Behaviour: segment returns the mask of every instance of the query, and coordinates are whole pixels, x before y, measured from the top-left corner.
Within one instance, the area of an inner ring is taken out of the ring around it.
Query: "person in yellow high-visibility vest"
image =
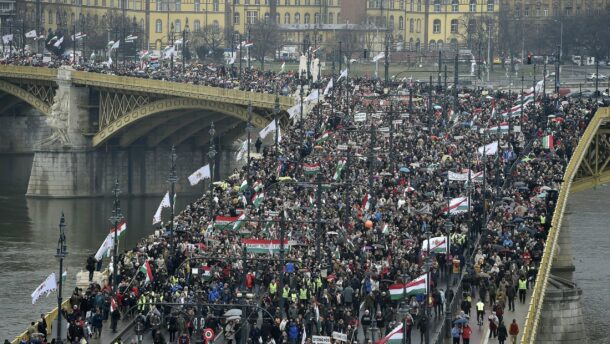
[[[275,280],[272,280],[269,285],[269,295],[271,296],[275,296],[277,292],[277,284]]]
[[[526,295],[527,287],[527,282],[526,277],[522,275],[519,279],[518,284],[519,299],[521,304],[525,304]]]

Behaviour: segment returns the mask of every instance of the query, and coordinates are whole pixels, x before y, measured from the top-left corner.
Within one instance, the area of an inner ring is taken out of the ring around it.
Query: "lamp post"
[[[56,341],[59,343],[63,343],[62,330],[62,316],[61,312],[63,299],[62,298],[62,286],[63,262],[64,258],[68,255],[66,239],[64,231],[65,226],[65,217],[62,211],[59,226],[59,239],[57,245],[56,253],[55,257],[59,259],[59,273],[57,305],[58,309],[57,322],[56,329]]]
[[[170,166],[169,175],[167,180],[171,187],[170,200],[170,228],[171,242],[172,250],[176,250],[175,249],[176,244],[174,236],[174,219],[175,197],[174,199],[175,191],[175,184],[178,179],[176,169],[176,160],[177,156],[175,152],[175,148],[172,144],[170,156]]]
[[[422,225],[422,229],[426,234],[428,245],[427,254],[425,260],[424,267],[426,275],[426,294],[425,309],[424,313],[426,318],[425,344],[430,344],[430,325],[429,321],[430,317],[430,267],[431,263],[430,256],[431,253],[430,248],[430,233],[428,224],[424,221]]]
[[[187,17],[184,30],[182,32],[182,73],[185,73],[185,59],[186,47],[188,36],[190,32],[190,30],[188,22],[188,18]]]
[[[280,109],[279,96],[276,90],[276,94],[274,106],[274,118],[276,126],[274,141],[276,155],[278,154],[279,144],[279,117]]]
[[[114,230],[113,247],[113,268],[112,285],[113,297],[116,297],[118,290],[118,282],[117,278],[118,274],[118,231],[119,223],[123,218],[121,213],[119,196],[120,192],[118,178],[115,182],[115,186],[113,190],[113,198],[114,196],[112,215],[109,220],[113,226]]]
[[[175,33],[174,30],[174,23],[172,22],[170,26],[170,33],[169,31],[170,38],[169,36],[172,49],[175,49],[174,46]],[[170,75],[173,79],[174,71],[174,53],[173,51],[169,51],[171,52],[170,57]],[[170,198],[172,197],[174,196],[170,196]]]
[[[212,120],[209,131],[210,139],[208,155],[209,159],[210,171],[210,188],[209,192],[210,196],[209,203],[210,201],[209,209],[210,207],[210,221],[215,221],[213,216],[214,212],[213,201],[213,186],[214,160],[216,153],[214,140],[215,130],[214,126],[214,122]]]
[[[451,253],[450,238],[453,226],[453,224],[450,219],[450,205],[449,184],[447,178],[447,205],[446,220],[444,224],[444,227],[447,237],[446,268],[446,292],[450,290],[451,284],[450,280],[451,278],[451,273],[452,261],[450,257]],[[446,330],[445,335],[448,339],[451,335],[451,314],[448,303],[446,303],[445,312],[445,328]],[[430,246],[430,242],[428,242],[428,246]]]
[[[248,107],[248,121],[246,126],[247,136],[247,183],[249,188],[251,185],[250,179],[251,177],[251,166],[250,155],[251,147],[250,149],[251,143],[251,133],[254,129],[251,123],[252,115],[252,107],[251,102],[249,102]]]

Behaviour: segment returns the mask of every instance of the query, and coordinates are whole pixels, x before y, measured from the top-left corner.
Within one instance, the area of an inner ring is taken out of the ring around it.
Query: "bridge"
[[[521,344],[548,343],[567,343],[586,342],[586,335],[584,331],[580,299],[581,291],[572,280],[572,274],[574,270],[570,245],[571,239],[571,228],[563,221],[566,213],[566,207],[571,193],[584,191],[610,182],[610,108],[600,108],[596,113],[587,127],[574,152],[564,173],[563,184],[559,193],[546,244],[523,328]]]
[[[159,193],[154,183],[163,184],[162,174],[152,170],[167,172],[167,168],[158,157],[171,145],[176,146],[184,161],[178,161],[179,174],[184,175],[203,165],[210,141],[208,132],[213,121],[216,132],[215,144],[224,149],[216,164],[218,170],[230,170],[230,166],[224,169],[219,165],[232,159],[229,154],[234,140],[243,133],[248,119],[254,128],[264,128],[275,116],[276,106],[284,116],[285,110],[295,104],[290,97],[190,84],[78,71],[66,66],[56,69],[24,66],[0,65],[0,114],[8,113],[11,109],[25,105],[45,119],[41,130],[50,134],[30,144],[35,153],[27,195],[49,197],[94,196],[107,192],[108,179],[103,172],[127,169],[119,178],[126,181],[131,194]],[[33,132],[17,133],[12,135],[33,135]],[[141,155],[141,161],[134,163],[133,158]],[[2,124],[12,125],[6,119]]]

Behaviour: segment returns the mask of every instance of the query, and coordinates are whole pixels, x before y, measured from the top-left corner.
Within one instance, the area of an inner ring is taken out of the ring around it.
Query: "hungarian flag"
[[[320,170],[320,168],[321,168],[319,163],[311,164],[309,164],[303,163],[303,170],[306,175],[313,175],[317,174]]]
[[[331,132],[329,131],[325,131],[321,136],[316,139],[316,144],[320,144],[324,142],[331,137]]]
[[[126,222],[123,218],[118,224],[117,229],[118,227],[118,232],[117,234],[118,238],[121,238],[122,234],[123,235],[127,228],[126,226]],[[114,226],[112,226],[111,229],[110,233],[114,235]]]
[[[522,103],[524,106],[526,105],[534,100],[534,97],[533,92],[528,92],[530,93],[525,93],[517,100],[517,104],[521,105]]]
[[[399,300],[405,297],[409,297],[415,295],[421,294],[425,294],[427,289],[427,274],[424,274],[419,277],[405,285],[403,284],[395,284],[390,286],[389,289],[391,300]]]
[[[252,202],[256,208],[258,208],[264,199],[264,192],[260,192],[262,193],[256,193],[252,198]]]
[[[362,207],[363,209],[368,211],[370,207],[371,204],[370,199],[370,194],[368,193],[366,193],[363,198],[362,201]]]
[[[498,133],[498,132],[504,134],[509,132],[509,127],[508,123],[504,122],[499,125],[490,127],[487,130],[487,132],[491,134]]]
[[[345,158],[338,161],[338,162],[335,173],[333,177],[333,178],[335,181],[339,181],[341,178],[341,174],[343,169],[344,169],[346,162]]]
[[[245,218],[246,220],[246,215],[242,213],[238,218],[237,221],[234,222],[233,227],[234,230],[239,230],[242,226],[244,222]]]
[[[403,325],[401,322],[398,326],[391,331],[383,338],[375,342],[377,343],[374,344],[401,344],[403,341]]]
[[[208,266],[202,266],[201,269],[201,274],[202,278],[206,280],[210,280],[212,277],[212,268]]]
[[[258,192],[263,189],[264,186],[262,182],[260,181],[256,181],[253,186],[253,190],[254,188],[255,192]]]
[[[245,246],[248,253],[259,253],[266,254],[264,253],[274,254],[280,252],[280,240],[275,240],[253,239],[243,239],[242,242]],[[284,240],[284,246],[285,250],[289,250],[288,240]]]
[[[427,239],[422,242],[422,247],[421,251],[427,254],[428,250],[433,253],[446,253],[447,251],[447,246],[448,242],[447,237],[443,236],[439,237],[436,237],[430,238],[429,243]]]
[[[145,261],[145,263],[139,268],[139,272],[145,273],[144,274],[146,278],[145,281],[148,282],[152,282],[153,280],[152,269],[151,269],[149,261]]]
[[[542,148],[547,149],[553,149],[554,147],[554,139],[553,135],[547,135],[542,138]]]
[[[468,197],[460,197],[456,198],[452,198],[450,201],[449,208],[449,213],[452,214],[457,214],[461,213],[468,212]],[[448,209],[445,206],[442,211],[443,214],[447,213]]]
[[[502,114],[503,117],[509,116],[510,115],[512,117],[517,117],[521,115],[521,105],[518,105],[514,106],[509,110],[504,111]]]
[[[248,187],[248,183],[247,180],[245,180],[241,183],[240,188],[240,192],[244,192],[246,191]]]
[[[224,229],[232,223],[236,222],[236,221],[240,218],[236,217],[218,216],[217,215],[215,219],[214,226],[215,228]]]
[[[114,312],[118,308],[114,297],[111,297],[110,307],[110,311],[111,313]]]

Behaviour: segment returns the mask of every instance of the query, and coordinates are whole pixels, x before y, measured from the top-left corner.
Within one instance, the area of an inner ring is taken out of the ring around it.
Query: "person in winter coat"
[[[458,324],[456,322],[453,327],[451,331],[452,341],[453,344],[460,344],[461,329],[460,329]]]
[[[498,333],[498,326],[499,322],[498,318],[495,314],[495,312],[492,312],[490,316],[488,318],[489,322],[489,326],[490,330],[489,338],[496,338]]]
[[[298,340],[299,334],[299,330],[295,322],[291,322],[288,328],[288,339],[290,343],[291,344],[296,344]]]
[[[506,327],[503,322],[500,322],[498,329],[498,338],[499,344],[504,344],[508,336],[508,333]]]
[[[462,334],[463,344],[468,344],[470,343],[470,339],[472,334],[472,330],[468,324],[466,323],[463,328],[462,330]]]

